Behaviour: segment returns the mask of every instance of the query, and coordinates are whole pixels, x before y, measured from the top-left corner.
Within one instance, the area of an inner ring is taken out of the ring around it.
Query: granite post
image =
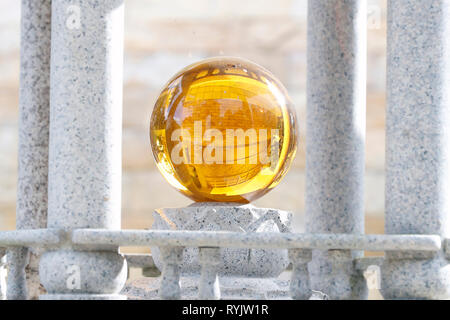
[[[47,197],[49,122],[50,59],[51,25],[51,0],[21,0],[21,52],[19,114],[18,188],[17,193],[16,229],[34,229],[45,228],[47,223]],[[39,280],[38,269],[39,253],[35,248],[30,251],[29,263],[26,269],[26,275],[28,279],[28,298],[37,299],[42,290]]]
[[[78,228],[120,229],[121,205],[121,141],[123,46],[123,0],[87,0],[83,1],[53,0],[52,7],[51,74],[48,215],[48,228],[55,228],[67,231]],[[126,263],[116,247],[100,248],[74,248],[69,245],[64,245],[58,249],[43,254],[40,265],[41,281],[49,293],[40,299],[123,299],[119,293],[127,277]]]
[[[364,225],[365,106],[366,92],[366,32],[367,16],[365,0],[308,0],[307,99],[306,174],[306,231],[312,233],[343,233],[364,234]],[[314,250],[309,268],[311,290],[322,292],[333,299],[363,298],[364,294],[357,282],[363,281],[363,277],[355,274],[353,259],[362,255],[362,251],[324,251]]]
[[[27,281],[26,272],[26,267],[29,263],[30,252],[29,248],[23,247],[12,247],[7,250],[7,260],[8,266],[7,281],[6,300],[26,300],[28,297]]]
[[[450,232],[450,52],[450,0],[389,0],[388,5],[387,91],[386,195],[386,234],[433,234],[449,238]],[[450,299],[450,265],[441,252],[435,254],[391,252],[386,254],[386,260],[382,267],[382,292],[384,297],[389,299],[402,298]]]

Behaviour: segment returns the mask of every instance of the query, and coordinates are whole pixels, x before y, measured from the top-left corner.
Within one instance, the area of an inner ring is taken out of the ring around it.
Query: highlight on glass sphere
[[[259,65],[240,58],[228,57],[218,57],[204,60],[187,67],[174,76],[165,86],[157,100],[151,117],[150,134],[152,151],[159,169],[167,181],[182,193],[195,201],[204,202],[232,202],[247,203],[260,197],[275,187],[287,172],[296,152],[297,126],[295,114],[292,104],[283,85],[268,71]]]

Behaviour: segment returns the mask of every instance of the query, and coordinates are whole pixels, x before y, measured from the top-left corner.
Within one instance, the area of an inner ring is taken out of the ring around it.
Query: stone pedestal
[[[289,280],[276,280],[289,264],[288,249],[241,249],[225,248],[220,250],[220,256],[217,265],[221,295],[221,299],[266,299],[289,298]],[[156,230],[227,231],[247,233],[256,232],[289,232],[292,214],[281,210],[258,208],[251,205],[241,205],[222,203],[196,203],[186,208],[166,208],[157,210],[153,213],[155,221],[151,229]],[[201,268],[199,258],[199,248],[185,248],[180,265],[180,273],[181,299],[188,299],[198,298],[200,289]],[[129,283],[122,292],[132,299],[158,299],[158,290],[161,278],[142,278]],[[152,253],[156,266],[162,271],[163,263],[160,252],[160,248],[154,247]]]

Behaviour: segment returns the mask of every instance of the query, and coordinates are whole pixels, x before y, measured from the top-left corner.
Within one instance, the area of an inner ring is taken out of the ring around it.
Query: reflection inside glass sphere
[[[152,150],[158,167],[168,182],[182,193],[196,201],[249,202],[262,196],[278,184],[287,171],[295,155],[297,134],[295,112],[286,91],[280,82],[264,68],[246,60],[228,57],[219,57],[205,60],[187,67],[172,78],[162,91],[156,102],[151,119],[150,133]]]

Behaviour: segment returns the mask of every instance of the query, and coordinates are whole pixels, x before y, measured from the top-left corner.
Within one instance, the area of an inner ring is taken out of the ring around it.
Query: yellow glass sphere
[[[218,57],[201,61],[185,68],[173,77],[164,88],[157,100],[151,118],[150,134],[152,150],[159,170],[170,184],[184,194],[196,201],[211,201],[247,203],[260,197],[275,187],[286,173],[295,155],[297,134],[295,112],[284,87],[269,71],[249,61],[238,58]]]

